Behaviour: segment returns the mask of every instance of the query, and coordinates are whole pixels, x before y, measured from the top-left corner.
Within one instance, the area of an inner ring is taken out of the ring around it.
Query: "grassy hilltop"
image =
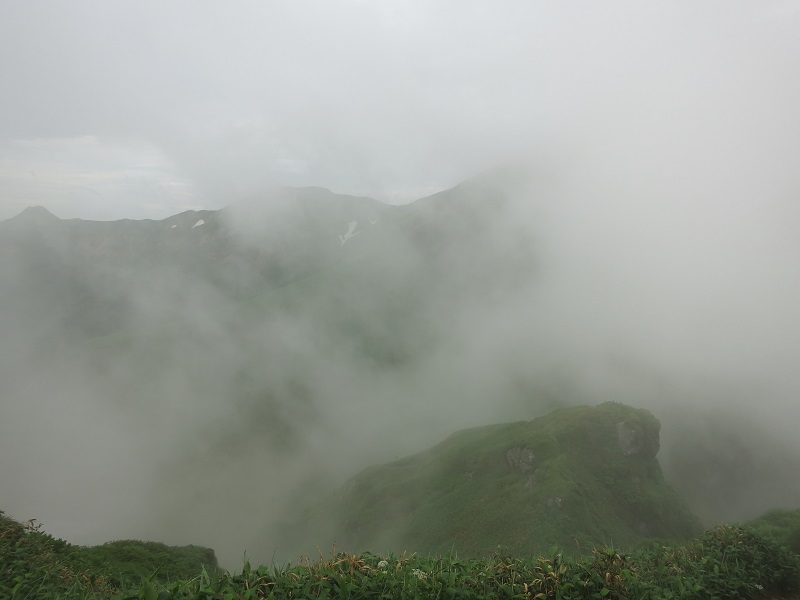
[[[143,580],[147,579],[162,583],[190,578],[203,569],[209,572],[217,572],[217,560],[213,549],[199,546],[174,547],[159,543],[134,540],[122,540],[91,547],[77,546],[43,533],[33,520],[24,525],[15,521],[0,511],[0,598],[105,598],[114,596],[121,590],[141,586]]]
[[[519,555],[546,551],[554,543],[572,552],[608,544],[629,548],[647,539],[686,539],[700,531],[697,520],[664,479],[657,458],[660,423],[648,412],[613,402],[593,407],[565,408],[531,421],[481,427],[458,432],[430,450],[384,465],[370,467],[345,484],[338,493],[307,512],[299,526],[286,533],[293,539],[305,527],[305,536],[320,545],[321,532],[326,530],[325,542],[350,551],[410,551],[442,553],[454,551],[462,555],[479,556],[498,549]]]

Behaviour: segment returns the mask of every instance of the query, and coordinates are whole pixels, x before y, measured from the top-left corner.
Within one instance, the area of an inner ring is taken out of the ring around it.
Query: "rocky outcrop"
[[[616,423],[616,433],[619,446],[625,456],[640,455],[650,457],[656,457],[660,447],[658,422],[654,425],[650,423],[643,424],[638,422],[632,422],[620,421]]]
[[[517,446],[509,450],[506,454],[506,460],[508,465],[513,469],[522,473],[525,473],[534,468],[535,457],[533,452],[530,448]]]

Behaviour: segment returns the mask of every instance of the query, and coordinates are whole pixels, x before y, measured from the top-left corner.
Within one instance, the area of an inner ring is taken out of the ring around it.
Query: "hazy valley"
[[[287,521],[367,466],[418,453],[459,429],[538,417],[560,407],[615,401],[650,409],[663,424],[660,461],[669,482],[705,524],[751,518],[770,508],[798,506],[800,487],[793,476],[800,460],[795,443],[764,433],[763,393],[694,371],[680,373],[673,362],[661,365],[614,329],[649,328],[645,310],[674,310],[670,305],[635,306],[614,276],[599,280],[590,272],[598,257],[575,271],[574,262],[586,248],[568,248],[552,234],[559,226],[551,208],[565,198],[547,177],[520,170],[501,170],[480,175],[452,189],[404,206],[389,206],[370,199],[338,195],[320,188],[277,189],[216,211],[186,212],[161,221],[96,222],[59,219],[40,207],[0,223],[2,301],[3,455],[19,457],[3,464],[3,479],[13,483],[3,509],[20,518],[35,516],[46,523],[50,532],[83,544],[133,537],[177,544],[197,543],[214,547],[224,564],[233,565],[245,549],[258,560],[290,556],[289,543],[279,541]],[[574,293],[589,315],[573,310]],[[631,272],[631,285],[641,284],[643,273]],[[62,499],[57,508],[45,500],[56,493]],[[393,532],[409,542],[395,523]]]

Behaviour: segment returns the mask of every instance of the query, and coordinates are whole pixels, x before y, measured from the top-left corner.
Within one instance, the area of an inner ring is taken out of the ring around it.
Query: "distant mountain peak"
[[[11,219],[16,220],[21,220],[34,222],[53,221],[60,220],[46,208],[42,206],[31,206],[26,208],[16,216]]]

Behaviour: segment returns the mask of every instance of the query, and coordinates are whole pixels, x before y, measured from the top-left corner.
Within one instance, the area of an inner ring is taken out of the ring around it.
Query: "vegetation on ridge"
[[[653,545],[628,554],[611,547],[593,550],[591,554],[571,559],[555,547],[543,556],[512,556],[496,553],[475,559],[410,555],[385,555],[337,553],[328,558],[282,567],[252,566],[246,562],[241,572],[233,574],[200,566],[180,580],[169,580],[161,570],[134,582],[109,572],[101,573],[88,561],[81,549],[0,515],[0,597],[12,599],[91,599],[138,600],[203,599],[220,600],[271,598],[348,598],[355,600],[370,598],[433,598],[486,600],[495,598],[562,599],[750,598],[754,600],[781,597],[800,591],[800,558],[770,537],[763,537],[750,528],[722,525],[683,545]]]
[[[748,524],[756,530],[756,531],[765,536],[773,537],[789,548],[793,553],[800,554],[800,510],[788,510],[776,509],[768,512]]]
[[[532,421],[489,426],[460,431],[426,452],[367,469],[349,481],[335,496],[309,510],[295,527],[288,528],[285,544],[303,537],[315,545],[332,543],[349,551],[409,551],[441,553],[456,552],[463,556],[481,556],[499,548],[518,556],[545,551],[554,544],[576,554],[607,543],[628,549],[646,540],[684,540],[700,532],[700,524],[664,479],[657,458],[660,424],[650,412],[615,403],[561,409]]]
[[[34,520],[21,524],[8,517],[0,510],[0,598],[107,598],[124,589],[141,586],[143,581],[165,585],[170,582],[189,579],[202,569],[206,572],[216,572],[217,561],[213,549],[197,546],[172,547],[161,543],[132,540],[116,541],[92,547],[77,546],[44,533]]]

